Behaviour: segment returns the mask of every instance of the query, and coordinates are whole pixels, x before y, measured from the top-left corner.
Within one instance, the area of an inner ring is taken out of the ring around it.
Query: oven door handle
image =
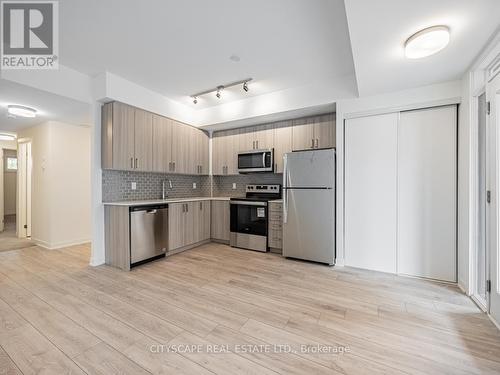
[[[267,206],[267,202],[263,202],[247,201],[238,201],[234,200],[229,202],[231,203],[229,204],[236,205],[240,205],[255,206],[259,206],[263,207]]]
[[[268,167],[266,165],[266,153],[268,152],[263,152],[262,155],[262,167],[264,168]]]

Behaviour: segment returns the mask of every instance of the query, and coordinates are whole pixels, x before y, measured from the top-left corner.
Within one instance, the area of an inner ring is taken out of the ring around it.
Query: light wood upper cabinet
[[[134,124],[135,120],[135,109],[122,103],[114,102],[115,103],[105,104],[111,106],[111,122],[107,121],[106,122],[112,129],[107,129],[107,134],[112,136],[112,149],[111,164],[109,168],[125,170],[134,169],[134,165],[135,155],[134,151],[135,141],[135,128]]]
[[[111,169],[141,171],[151,171],[167,173],[194,174],[208,174],[209,164],[209,140],[205,132],[185,124],[118,102],[104,104],[102,111],[102,169]]]
[[[211,200],[211,238],[222,241],[230,241],[230,206],[229,201],[219,200]]]
[[[285,121],[286,122],[276,123],[274,127],[274,153],[275,169],[275,173],[283,173],[283,156],[287,153],[292,152],[292,129],[291,122]]]
[[[326,115],[310,117],[293,120],[293,151],[302,150],[326,148],[335,147],[335,114],[328,114]]]
[[[335,147],[336,121],[335,114],[329,114],[320,116],[314,126],[314,132],[315,144],[316,148],[328,148]]]
[[[292,151],[335,147],[335,113],[324,115],[314,116],[292,120],[225,131],[214,132],[212,144],[213,175],[224,175],[237,174],[237,152],[246,151],[268,149],[274,149],[275,167],[275,173],[283,173],[283,154]]]
[[[105,169],[152,171],[152,114],[118,102],[104,104],[102,114],[102,167]]]
[[[213,138],[212,165],[213,169],[212,173],[215,175],[230,175],[237,174],[237,155],[240,146],[239,129],[233,130],[221,131],[214,134]]]
[[[209,140],[207,134],[201,130],[191,127],[187,143],[189,147],[189,161],[187,171],[187,173],[191,174],[200,175],[207,175],[209,167],[209,157],[208,144]]]
[[[238,134],[238,151],[244,151],[267,149],[272,148],[274,143],[274,139],[273,124],[267,124],[258,126],[243,128],[239,129]]]
[[[263,125],[255,127],[254,128],[255,149],[269,149],[273,148],[275,142],[274,135],[274,124],[266,124],[268,125]]]
[[[135,129],[134,146],[135,152],[134,169],[141,171],[152,171],[153,153],[153,149],[152,145],[153,139],[153,126],[152,121],[153,115],[149,112],[138,109],[134,109],[135,117]]]
[[[153,115],[152,124],[153,122],[153,171],[158,172],[171,172],[172,159],[170,141],[171,143],[172,125],[172,120],[158,115]]]
[[[314,148],[314,118],[309,117],[305,118],[297,119],[292,121],[293,128],[292,129],[292,135],[293,139],[292,148],[294,150],[305,150]]]
[[[256,149],[255,147],[254,128],[252,127],[246,127],[248,128],[244,128],[238,129],[238,133],[237,138],[238,140],[237,151],[247,151]]]

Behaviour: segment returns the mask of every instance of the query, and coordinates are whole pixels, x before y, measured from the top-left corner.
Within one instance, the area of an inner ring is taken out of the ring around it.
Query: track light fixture
[[[248,93],[249,89],[248,82],[252,81],[252,77],[247,79],[238,81],[223,85],[219,85],[214,89],[212,89],[197,93],[191,96],[195,105],[198,103],[198,97],[209,93],[216,92],[216,97],[221,100],[221,94],[224,89],[231,87],[237,86],[242,84],[243,90]]]

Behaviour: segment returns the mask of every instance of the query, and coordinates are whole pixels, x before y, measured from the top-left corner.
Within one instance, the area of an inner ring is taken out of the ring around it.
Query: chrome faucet
[[[162,199],[164,200],[168,198],[168,195],[166,191],[166,184],[167,180],[163,180],[162,183]],[[172,189],[172,184],[171,180],[168,180],[169,188]]]

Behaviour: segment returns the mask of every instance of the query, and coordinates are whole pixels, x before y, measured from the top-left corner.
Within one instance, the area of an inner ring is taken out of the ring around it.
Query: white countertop
[[[270,200],[269,203],[282,203],[283,201],[283,199],[279,199],[275,200]]]
[[[119,206],[131,206],[150,205],[163,204],[183,202],[201,201],[214,200],[229,200],[229,197],[191,197],[187,198],[174,198],[151,200],[122,201],[112,202],[103,202],[104,205]]]

